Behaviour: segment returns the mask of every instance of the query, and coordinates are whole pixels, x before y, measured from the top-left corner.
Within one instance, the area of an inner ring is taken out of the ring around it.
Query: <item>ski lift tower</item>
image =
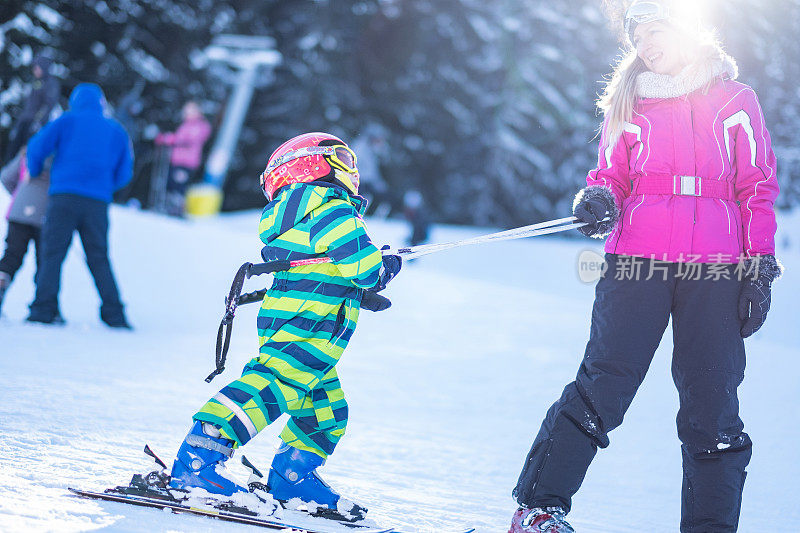
[[[281,55],[275,48],[275,40],[268,36],[218,35],[203,52],[204,61],[224,63],[237,71],[233,91],[228,101],[223,121],[206,163],[202,183],[194,186],[187,192],[186,203],[187,213],[200,216],[218,214],[222,204],[224,183],[252,97],[257,81],[263,78],[264,69],[270,71],[281,62]]]

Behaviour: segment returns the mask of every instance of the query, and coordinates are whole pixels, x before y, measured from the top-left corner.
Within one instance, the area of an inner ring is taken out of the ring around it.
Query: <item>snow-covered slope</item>
[[[504,532],[515,506],[509,494],[544,413],[576,371],[587,338],[593,287],[579,281],[575,267],[579,252],[600,247],[589,240],[544,238],[454,249],[407,265],[387,291],[395,306],[381,314],[363,313],[354,339],[339,367],[351,409],[349,432],[321,472],[339,491],[366,505],[376,523],[399,526],[408,531],[445,532],[472,525],[482,532]],[[29,257],[6,298],[0,323],[0,531],[245,531],[247,527],[68,496],[67,485],[96,490],[124,482],[145,464],[141,451],[145,442],[169,460],[188,429],[192,412],[236,374],[257,349],[254,305],[239,309],[226,372],[208,385],[202,380],[213,368],[213,346],[223,298],[240,263],[259,260],[256,211],[201,221],[177,221],[116,206],[111,209],[111,253],[133,332],[110,331],[98,321],[98,298],[76,243],[63,270],[61,302],[66,328],[30,325],[23,322],[32,296],[33,257]],[[793,420],[800,397],[800,342],[794,298],[800,289],[797,241],[779,251],[789,271],[775,287],[773,309],[764,330],[748,341],[749,366],[741,394],[742,416],[755,445],[744,497],[740,531],[787,531],[800,529],[800,512],[794,490],[800,475],[796,451],[800,428]],[[671,342],[668,333],[623,426],[611,434],[612,445],[597,455],[569,518],[580,532],[676,532],[679,519],[680,455],[674,424],[678,401],[669,373]],[[256,463],[268,467],[279,428],[269,429],[243,450]],[[407,229],[397,222],[369,221],[375,242],[402,243]],[[479,229],[436,228],[432,240],[443,241],[478,234]],[[268,278],[250,280],[247,290],[262,287]],[[234,460],[230,470],[244,478],[244,469]]]

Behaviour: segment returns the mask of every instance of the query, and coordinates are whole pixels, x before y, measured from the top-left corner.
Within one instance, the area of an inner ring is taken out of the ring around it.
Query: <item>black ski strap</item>
[[[216,343],[216,368],[204,381],[209,382],[220,373],[224,371],[225,362],[231,339],[233,320],[245,279],[249,277],[249,271],[253,264],[248,262],[243,264],[238,270],[235,276],[228,296],[225,300],[225,312],[221,321],[218,331]]]
[[[204,381],[210,382],[218,375],[224,371],[226,358],[230,343],[233,322],[237,306],[241,304],[254,302],[263,297],[266,290],[241,295],[245,280],[253,276],[290,269],[291,265],[290,261],[271,261],[271,262],[255,264],[251,263],[244,263],[238,270],[233,280],[229,294],[225,300],[225,311],[218,330],[216,344],[216,352],[215,356],[216,368]]]

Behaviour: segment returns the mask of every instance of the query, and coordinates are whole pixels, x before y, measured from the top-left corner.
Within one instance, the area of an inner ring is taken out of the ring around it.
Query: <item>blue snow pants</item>
[[[677,417],[678,435],[682,445],[683,471],[681,533],[735,532],[738,525],[741,496],[752,444],[738,415],[737,388],[744,378],[745,352],[736,308],[741,286],[733,265],[721,267],[729,280],[704,270],[700,279],[681,278],[681,264],[640,259],[640,274],[630,279],[620,263],[631,259],[607,253],[608,270],[597,284],[589,341],[575,381],[566,386],[560,399],[550,408],[529,453],[513,493],[519,504],[528,507],[559,506],[569,511],[572,496],[577,492],[598,449],[609,445],[608,433],[622,423],[623,417],[644,378],[671,316],[673,324],[672,376],[679,393],[680,407]]]
[[[40,320],[49,321],[59,313],[58,296],[60,289],[61,268],[72,240],[74,232],[78,232],[83,246],[87,265],[93,278],[102,302],[100,310],[101,317],[104,321],[113,323],[124,322],[124,313],[117,286],[108,255],[108,204],[103,201],[70,194],[55,194],[50,196],[41,235],[42,255],[36,280],[36,296],[30,307],[30,316]]]

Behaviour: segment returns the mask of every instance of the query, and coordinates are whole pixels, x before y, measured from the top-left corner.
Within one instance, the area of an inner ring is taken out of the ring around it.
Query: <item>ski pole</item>
[[[578,223],[576,217],[571,216],[480,236],[462,240],[443,243],[426,244],[409,247],[382,250],[383,255],[400,255],[408,259],[461,246],[530,237],[564,231],[585,225],[585,223]],[[329,257],[320,257],[292,261],[284,260],[255,264],[251,264],[247,271],[246,277],[290,269],[294,267],[332,262]],[[238,305],[260,301],[266,293],[266,288],[238,296]]]
[[[438,252],[457,247],[478,244],[539,236],[578,228],[587,224],[583,222],[578,222],[575,216],[548,221],[462,240],[440,243],[426,244],[408,247],[391,248],[382,250],[382,255],[400,255],[407,259]],[[253,265],[248,277],[295,267],[313,264],[328,263],[332,261],[329,257],[314,258],[290,261],[273,261]]]
[[[577,222],[577,217],[568,217],[498,232],[471,238],[443,243],[437,243],[384,250],[384,255],[399,255],[409,259],[462,246],[532,237],[574,229],[584,226],[585,222]]]
[[[389,248],[381,251],[383,255],[400,255],[407,259],[438,252],[453,248],[462,246],[532,237],[574,229],[584,226],[585,222],[577,222],[577,218],[573,216],[521,227],[466,239],[442,243],[425,244],[409,247]],[[285,260],[271,261],[265,263],[251,264],[246,277],[290,269],[294,267],[332,262],[330,256],[289,261]],[[238,303],[250,303],[258,292],[263,295],[262,290],[255,293],[242,294],[240,298],[248,301]]]
[[[253,276],[287,270],[295,267],[333,262],[330,256],[296,260],[279,260],[256,264],[244,263],[239,269],[235,277],[229,294],[225,301],[226,307],[218,332],[216,347],[216,369],[205,379],[209,383],[214,377],[223,371],[232,331],[232,325],[237,306],[262,300],[267,289],[241,294],[245,280]],[[407,259],[413,258],[462,246],[532,237],[564,231],[585,226],[585,222],[577,222],[577,218],[573,216],[539,223],[462,240],[382,250],[383,255],[399,255]]]

